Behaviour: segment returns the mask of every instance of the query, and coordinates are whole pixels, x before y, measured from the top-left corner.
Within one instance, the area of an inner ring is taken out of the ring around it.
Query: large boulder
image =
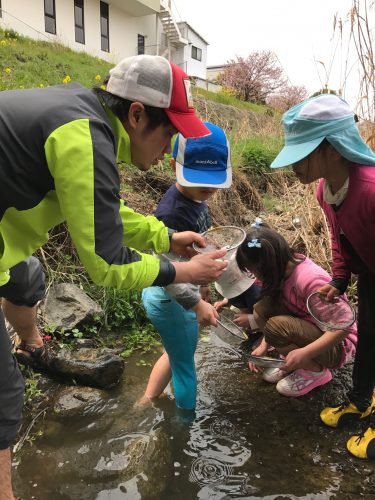
[[[118,383],[124,369],[124,359],[117,354],[113,350],[104,348],[100,349],[83,348],[78,350],[66,349],[60,349],[50,363],[49,370],[57,374],[68,378],[85,385],[101,388],[107,388]]]
[[[70,283],[61,283],[53,286],[48,293],[44,305],[44,319],[47,324],[53,325],[59,329],[68,330],[68,331],[73,329],[81,324],[95,321],[95,316],[103,314],[102,308],[88,296],[88,295],[75,285]]]

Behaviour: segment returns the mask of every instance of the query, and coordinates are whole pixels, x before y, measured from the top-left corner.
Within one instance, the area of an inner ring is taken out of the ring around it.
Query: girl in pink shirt
[[[375,459],[375,307],[375,154],[361,136],[356,123],[358,119],[344,99],[332,94],[322,94],[304,101],[288,110],[283,117],[285,136],[285,145],[271,165],[272,169],[291,165],[299,181],[305,185],[319,180],[317,197],[326,217],[331,234],[333,280],[320,290],[331,300],[345,292],[352,273],[357,275],[358,319],[358,340],[352,377],[353,387],[345,396],[341,404],[324,408],[319,415],[325,425],[335,428],[355,422],[367,423],[362,432],[351,436],[347,442],[347,450],[356,457],[364,459]]]
[[[306,301],[310,294],[318,290],[331,281],[330,275],[318,265],[303,255],[295,252],[281,235],[272,229],[263,225],[259,225],[252,228],[237,253],[237,262],[241,270],[253,273],[262,283],[261,299],[254,307],[254,318],[264,335],[262,342],[251,354],[264,356],[272,345],[280,355],[285,356],[285,365],[281,368],[263,370],[263,379],[276,384],[276,390],[281,394],[287,396],[302,396],[316,387],[328,383],[332,378],[331,368],[340,368],[354,355],[357,338],[356,324],[347,330],[329,331],[322,331],[307,309]],[[255,371],[260,370],[250,363],[250,370]]]

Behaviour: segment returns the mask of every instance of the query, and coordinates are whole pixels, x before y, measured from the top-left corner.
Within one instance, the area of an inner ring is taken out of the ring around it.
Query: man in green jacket
[[[210,133],[194,113],[188,77],[180,68],[161,57],[144,55],[126,58],[111,70],[106,90],[89,90],[77,84],[0,92],[0,287],[12,287],[8,270],[23,263],[29,269],[31,255],[48,240],[50,228],[65,221],[80,258],[92,280],[99,285],[133,289],[183,282],[202,284],[218,279],[227,264],[219,260],[226,252],[221,250],[193,257],[189,262],[161,262],[153,256],[142,251],[152,249],[155,253],[171,252],[190,256],[192,242],[203,244],[202,236],[192,232],[175,233],[152,216],[146,217],[133,211],[121,200],[118,163],[133,164],[141,170],[147,170],[171,151],[171,139],[177,131],[186,137],[199,137]],[[10,446],[17,433],[21,415],[23,387],[22,377],[13,356],[2,313],[0,312],[0,494],[0,500],[13,499],[10,468]],[[25,339],[21,337],[25,353],[32,356],[42,341],[36,330]],[[24,318],[34,322],[35,305],[32,299]]]

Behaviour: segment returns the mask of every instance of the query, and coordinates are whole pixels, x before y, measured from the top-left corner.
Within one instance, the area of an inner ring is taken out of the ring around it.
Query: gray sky
[[[303,85],[311,92],[318,91],[327,80],[326,73],[329,74],[328,81],[331,88],[337,89],[342,87],[345,79],[345,62],[347,57],[349,25],[345,27],[346,34],[342,43],[337,33],[333,35],[334,16],[336,12],[345,21],[353,0],[172,0],[172,7],[177,19],[187,21],[209,43],[208,52],[208,65],[222,64],[237,55],[246,56],[255,50],[271,50],[275,52],[288,77],[293,85]],[[354,66],[351,71],[347,83],[345,97],[354,105],[358,91],[358,74]],[[349,56],[351,67],[355,59],[353,50]],[[323,61],[324,67],[320,64],[314,61]]]

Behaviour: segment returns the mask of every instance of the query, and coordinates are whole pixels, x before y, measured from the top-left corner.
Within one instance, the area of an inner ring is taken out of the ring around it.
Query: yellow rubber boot
[[[375,459],[375,429],[370,426],[366,430],[363,434],[351,436],[347,442],[347,448],[349,452],[353,455],[358,458],[365,459]]]
[[[370,405],[366,410],[362,412],[352,403],[344,403],[337,407],[328,407],[322,410],[320,414],[320,418],[325,425],[335,428],[343,426],[352,423],[370,416],[372,411],[375,407],[375,396],[373,395],[372,401]]]

